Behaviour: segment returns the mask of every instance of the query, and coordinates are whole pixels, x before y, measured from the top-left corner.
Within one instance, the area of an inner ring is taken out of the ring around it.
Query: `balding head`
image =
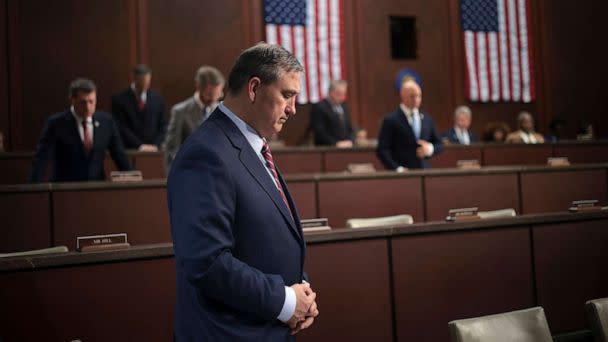
[[[412,109],[418,109],[420,106],[422,98],[422,94],[420,86],[413,80],[407,79],[402,82],[401,87],[400,95],[401,101],[407,108]]]

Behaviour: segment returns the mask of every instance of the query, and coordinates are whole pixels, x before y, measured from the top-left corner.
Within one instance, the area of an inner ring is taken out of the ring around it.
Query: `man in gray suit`
[[[216,108],[223,93],[223,89],[225,82],[224,76],[219,70],[211,66],[202,66],[197,71],[195,77],[195,84],[196,92],[193,96],[173,106],[171,110],[171,116],[163,146],[165,151],[165,166],[168,175],[171,164],[181,145],[200,125]]]

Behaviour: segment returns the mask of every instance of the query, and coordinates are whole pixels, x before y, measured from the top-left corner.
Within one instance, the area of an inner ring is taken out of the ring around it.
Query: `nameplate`
[[[114,182],[135,182],[142,181],[143,179],[142,172],[138,170],[135,170],[131,171],[112,171],[110,175],[111,181]]]
[[[455,221],[453,222],[461,221],[465,221],[478,220],[481,218],[478,214],[478,207],[472,207],[470,208],[463,208],[453,209],[449,210],[448,216],[446,217],[446,221]]]
[[[547,165],[553,167],[569,166],[571,164],[570,163],[567,157],[551,157],[547,159]]]
[[[351,173],[374,173],[376,170],[373,164],[371,163],[351,163],[347,165],[347,171]]]
[[[331,230],[331,228],[328,224],[328,219],[326,218],[319,218],[315,219],[308,219],[302,220],[300,221],[303,231],[306,232],[324,231]]]
[[[108,250],[121,249],[130,247],[127,237],[127,233],[121,233],[117,234],[109,234],[103,235],[87,236],[77,237],[77,251],[84,252],[91,251],[104,250]]]
[[[461,169],[480,169],[481,167],[479,160],[458,160],[457,163],[457,167]]]
[[[578,201],[573,201],[571,206],[569,209],[570,212],[579,212],[598,211],[602,210],[602,207],[598,205],[599,201],[597,200],[576,200]]]

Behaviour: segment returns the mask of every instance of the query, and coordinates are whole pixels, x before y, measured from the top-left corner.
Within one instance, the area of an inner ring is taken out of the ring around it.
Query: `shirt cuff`
[[[427,154],[428,157],[432,156],[434,152],[434,145],[431,143],[429,143],[429,150]]]
[[[285,300],[281,311],[277,318],[282,322],[286,323],[290,320],[293,315],[295,311],[296,305],[296,298],[295,291],[290,287],[285,286]]]

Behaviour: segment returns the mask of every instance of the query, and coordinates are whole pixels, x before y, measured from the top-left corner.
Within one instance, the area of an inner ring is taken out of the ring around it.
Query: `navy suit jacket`
[[[151,90],[147,90],[147,97],[144,109],[140,111],[138,105],[138,100],[133,90],[129,88],[126,90],[113,96],[111,101],[112,105],[112,112],[119,128],[121,136],[127,149],[137,149],[142,144],[150,144],[160,146],[163,142],[166,129],[165,108],[165,104],[161,95]]]
[[[305,244],[296,208],[285,183],[279,173],[280,180],[294,217],[292,218],[275,184],[249,143],[234,123],[218,108],[184,143],[174,159],[168,179],[167,192],[172,235],[176,260],[177,292],[174,331],[176,341],[291,341],[289,327],[277,319],[285,300],[285,287],[302,282],[305,251]]]
[[[383,120],[378,139],[377,155],[384,165],[386,169],[394,170],[400,166],[406,167],[412,169],[432,167],[429,158],[419,159],[416,154],[417,141],[413,130],[408,121],[404,112],[398,106],[397,110],[387,115]],[[430,116],[421,112],[421,128],[420,139],[427,141],[434,145],[434,155],[442,152],[443,146],[436,132],[434,122]]]
[[[70,110],[53,115],[45,123],[33,161],[28,181],[33,182],[43,182],[49,160],[53,165],[53,170],[50,181],[55,182],[63,182],[101,180],[105,179],[104,164],[107,149],[109,151],[114,162],[119,170],[132,170],[132,165],[126,154],[116,126],[110,114],[103,112],[95,112],[92,118],[93,122],[93,148],[89,153],[85,153],[84,146],[77,127],[77,122]]]
[[[334,112],[330,103],[326,98],[318,103],[312,105],[310,117],[310,125],[314,134],[314,139],[315,145],[325,145],[334,146],[338,141],[345,140],[353,140],[353,130],[348,109],[345,105],[342,105],[344,116],[343,120],[340,115]]]
[[[441,139],[447,139],[450,143],[459,144],[460,144],[455,130],[452,126],[452,128],[448,130],[441,135]],[[474,143],[477,142],[477,137],[475,133],[469,129],[468,131],[470,143]]]

